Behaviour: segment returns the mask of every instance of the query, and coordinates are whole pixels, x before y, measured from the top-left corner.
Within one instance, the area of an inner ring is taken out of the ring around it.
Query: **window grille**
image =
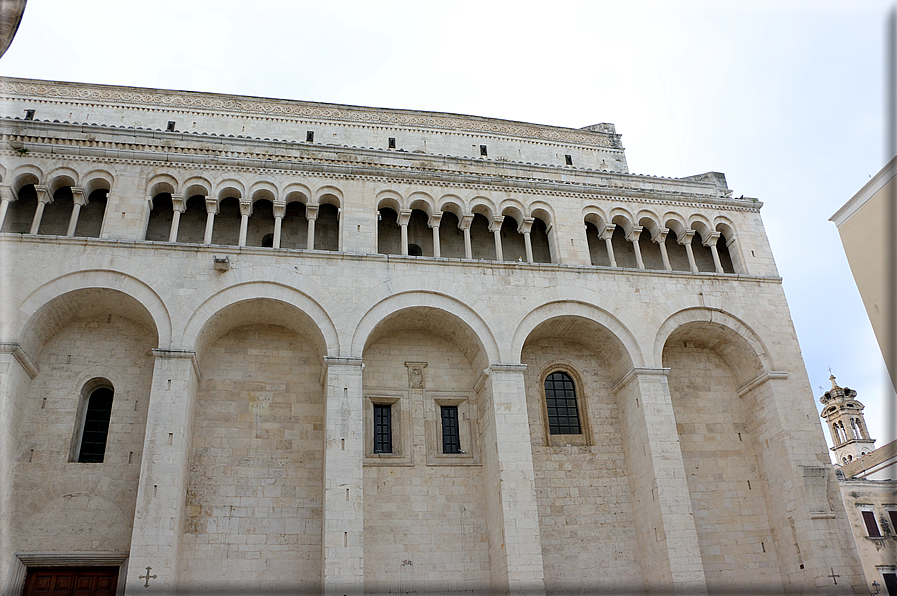
[[[78,461],[84,463],[103,463],[113,400],[113,391],[108,388],[99,388],[92,392],[88,400],[81,440]]]
[[[374,404],[374,453],[392,453],[392,435],[391,412],[391,405]]]
[[[550,434],[581,434],[581,430],[575,388],[572,378],[564,372],[554,372],[545,379],[545,392],[548,421]]]
[[[458,406],[441,406],[442,431],[443,441],[443,453],[450,454],[457,454],[461,453],[459,431]]]

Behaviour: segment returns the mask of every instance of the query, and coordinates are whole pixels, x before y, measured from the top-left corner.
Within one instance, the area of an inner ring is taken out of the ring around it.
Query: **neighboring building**
[[[895,281],[897,274],[897,178],[897,156],[885,166],[858,192],[829,219],[836,224],[850,267],[881,350],[894,390],[897,391],[897,301]]]
[[[830,378],[833,387],[819,399],[824,406],[820,417],[825,419],[834,445],[831,449],[837,462],[839,482],[844,504],[871,593],[878,589],[884,594],[897,595],[897,523],[897,480],[870,480],[868,476],[887,467],[897,461],[897,441],[875,450],[874,440],[870,438],[863,415],[864,405],[857,400],[857,392],[846,387],[839,387],[833,374]]]
[[[824,441],[781,283],[754,199],[734,198],[719,172],[674,179],[630,174],[619,135],[609,123],[570,129],[468,116],[184,92],[0,78],[4,115],[0,120],[0,321],[0,585],[17,594],[29,583],[80,581],[152,596],[177,588],[319,589],[329,593],[491,589],[497,592],[581,590],[838,594],[865,593],[866,584]]]

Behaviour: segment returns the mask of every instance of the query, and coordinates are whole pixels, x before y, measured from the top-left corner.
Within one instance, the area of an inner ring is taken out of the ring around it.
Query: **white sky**
[[[0,75],[19,77],[226,93],[488,116],[576,128],[600,122],[613,122],[622,136],[631,172],[676,177],[712,171],[724,171],[734,195],[756,197],[765,203],[762,215],[785,287],[815,397],[829,386],[828,367],[866,403],[867,424],[879,447],[888,440],[883,361],[830,216],[851,197],[885,164],[883,95],[885,21],[891,2],[605,2],[569,0],[539,3],[472,1],[262,1],[189,0],[140,2],[72,0],[29,0],[17,37],[0,63]]]

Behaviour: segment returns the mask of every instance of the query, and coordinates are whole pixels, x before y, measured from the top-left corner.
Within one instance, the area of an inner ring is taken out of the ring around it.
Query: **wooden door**
[[[118,568],[29,568],[25,584],[24,596],[115,596]]]

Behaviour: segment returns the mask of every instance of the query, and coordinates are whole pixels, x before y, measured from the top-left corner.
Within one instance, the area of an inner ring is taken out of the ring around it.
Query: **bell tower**
[[[820,401],[824,406],[821,416],[826,422],[834,445],[831,449],[835,454],[839,466],[850,462],[875,449],[874,440],[870,438],[864,419],[863,413],[864,405],[856,399],[857,392],[847,387],[841,388],[836,382],[835,375],[830,375],[832,388],[821,397]]]

